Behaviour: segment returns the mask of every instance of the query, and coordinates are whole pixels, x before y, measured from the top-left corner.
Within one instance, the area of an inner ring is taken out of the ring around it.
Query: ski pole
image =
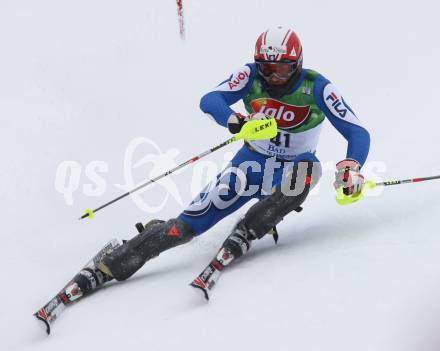
[[[440,175],[435,176],[425,177],[419,178],[415,178],[400,180],[388,181],[382,182],[366,181],[361,192],[350,196],[345,195],[343,192],[343,187],[341,187],[337,190],[336,199],[337,203],[341,205],[349,205],[362,199],[367,191],[374,188],[378,186],[390,186],[403,184],[423,182],[433,180],[440,179]]]
[[[244,124],[240,132],[236,134],[231,138],[216,146],[196,156],[158,176],[143,183],[131,190],[104,204],[92,210],[91,208],[86,209],[84,214],[79,218],[80,220],[89,217],[91,220],[94,216],[94,213],[114,203],[139,190],[163,178],[188,165],[193,163],[202,158],[236,141],[244,139],[249,140],[257,140],[270,139],[276,136],[277,132],[277,126],[275,118],[263,120],[251,120]]]

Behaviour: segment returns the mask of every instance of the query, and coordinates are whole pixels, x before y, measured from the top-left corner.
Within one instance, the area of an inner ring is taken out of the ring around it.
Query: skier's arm
[[[348,143],[346,158],[356,160],[362,166],[365,162],[368,156],[370,144],[370,136],[368,132],[362,125],[360,121],[356,116],[353,111],[346,103],[333,84],[323,77],[319,76],[316,81],[314,94],[318,105],[330,122],[344,137]]]
[[[208,93],[201,98],[200,105],[200,109],[222,126],[227,127],[229,117],[236,112],[229,107],[247,95],[252,85],[252,83],[255,77],[255,67],[252,65],[245,65],[231,75],[229,79],[223,82],[212,91]]]

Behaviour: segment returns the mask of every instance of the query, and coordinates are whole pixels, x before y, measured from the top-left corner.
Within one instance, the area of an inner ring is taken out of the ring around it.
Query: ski
[[[85,294],[78,285],[78,284],[74,279],[79,276],[77,274],[60,292],[45,305],[34,314],[36,318],[44,323],[48,336],[51,332],[51,326],[52,324],[64,310],[66,306],[79,299]],[[80,273],[87,276],[87,277],[92,283],[92,288],[96,288],[99,284],[104,282],[102,274],[97,278],[95,270],[97,264],[101,261],[103,257],[122,244],[117,239],[113,239],[102,248],[83,268]]]
[[[244,226],[240,225],[241,221],[239,221],[230,236],[226,240],[214,258],[206,267],[189,285],[197,290],[202,291],[205,298],[208,302],[210,299],[211,291],[217,283],[224,269],[234,261],[247,253],[251,245],[251,241],[255,239],[255,238]],[[273,227],[267,234],[272,235],[276,245],[279,235],[276,227]],[[295,211],[303,210],[300,208]]]
[[[190,283],[190,286],[203,292],[203,295],[208,302],[210,298],[211,291],[217,283],[225,267],[231,263],[235,258],[230,251],[223,247],[222,247],[216,256],[200,274]]]

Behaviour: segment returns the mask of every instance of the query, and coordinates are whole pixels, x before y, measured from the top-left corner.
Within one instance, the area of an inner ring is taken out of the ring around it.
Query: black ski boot
[[[69,298],[69,301],[74,301],[78,295],[78,297],[87,295],[94,290],[100,287],[105,283],[111,281],[113,278],[96,268],[84,268],[74,277],[71,285],[66,288],[66,297]]]
[[[99,269],[95,266],[89,266],[91,267],[86,267],[77,274],[74,278],[72,284],[66,290],[67,296],[69,296],[71,302],[78,296],[84,296],[108,282],[114,279],[112,276]],[[153,219],[144,226],[143,227],[142,223],[138,223],[135,225],[139,233],[142,233],[143,231],[151,226],[164,222],[163,220]],[[101,262],[97,262],[97,266],[99,266]],[[123,243],[128,242],[124,240]]]
[[[151,221],[146,226],[137,236],[126,242],[104,258],[98,267],[103,273],[120,281],[127,279],[143,266],[147,261],[157,256],[164,251],[182,244],[189,242],[195,235],[191,228],[185,223],[177,219],[171,219],[166,222],[158,220]]]

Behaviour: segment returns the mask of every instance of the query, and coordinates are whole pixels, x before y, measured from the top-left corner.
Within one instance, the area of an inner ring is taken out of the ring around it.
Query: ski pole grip
[[[246,140],[264,140],[274,138],[277,134],[277,123],[274,117],[269,119],[259,120],[251,120],[245,123],[242,128],[240,132],[235,136],[235,140],[245,139]]]
[[[343,187],[341,187],[337,190],[336,197],[336,201],[339,205],[343,205],[343,206],[352,204],[362,199],[367,191],[376,187],[377,183],[373,181],[366,181],[361,191],[360,192],[349,196],[344,194],[343,189],[344,191]]]

